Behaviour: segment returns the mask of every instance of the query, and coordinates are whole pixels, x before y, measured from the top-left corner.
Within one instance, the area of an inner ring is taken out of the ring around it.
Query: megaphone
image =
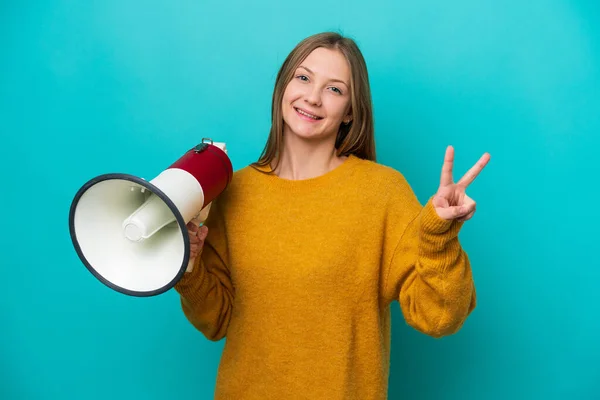
[[[216,143],[204,137],[201,143],[186,152],[176,161],[150,181],[129,174],[119,173],[104,174],[89,180],[77,191],[71,204],[69,215],[69,225],[71,240],[81,261],[96,278],[110,288],[124,294],[134,296],[154,296],[165,292],[172,288],[195,261],[190,258],[190,245],[187,223],[194,219],[203,222],[208,215],[212,201],[226,189],[233,177],[233,169],[224,143]]]

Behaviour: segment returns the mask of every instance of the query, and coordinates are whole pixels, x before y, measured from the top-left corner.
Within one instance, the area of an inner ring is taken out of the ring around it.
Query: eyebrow
[[[350,86],[345,82],[343,80],[337,79],[330,79],[330,81],[334,82],[338,82],[343,84],[348,87]],[[297,68],[302,68],[309,72],[310,73],[314,75],[314,72],[308,68],[302,65],[301,65]]]

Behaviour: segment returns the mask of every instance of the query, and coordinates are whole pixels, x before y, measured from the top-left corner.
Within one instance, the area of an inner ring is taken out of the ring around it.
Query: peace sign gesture
[[[475,201],[465,194],[466,189],[475,179],[487,164],[490,159],[489,153],[485,153],[473,167],[455,184],[452,176],[454,157],[454,150],[452,146],[447,147],[441,175],[440,185],[438,191],[432,200],[435,209],[440,218],[447,220],[467,221],[474,215],[476,206]]]

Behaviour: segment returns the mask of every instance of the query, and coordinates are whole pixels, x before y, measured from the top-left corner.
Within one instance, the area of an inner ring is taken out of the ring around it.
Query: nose
[[[310,89],[308,89],[306,94],[305,95],[305,102],[309,103],[311,105],[316,106],[320,106],[321,104],[321,93],[317,85],[313,85]]]

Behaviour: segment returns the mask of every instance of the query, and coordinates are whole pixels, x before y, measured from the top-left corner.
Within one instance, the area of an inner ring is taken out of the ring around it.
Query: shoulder
[[[260,179],[260,174],[264,174],[265,172],[258,169],[251,164],[245,166],[238,170],[234,171],[230,184],[230,188],[240,188],[251,185],[250,186],[255,184],[257,179]]]
[[[412,215],[421,205],[412,187],[402,172],[388,165],[373,161],[360,159],[354,169],[352,181],[364,200],[376,206],[381,206],[383,210],[398,209]]]
[[[257,170],[251,165],[247,165],[233,172],[232,177],[226,188],[220,196],[222,201],[229,200],[239,197],[239,195],[247,192],[257,185],[257,180],[261,177],[258,175],[264,173]]]
[[[411,190],[409,183],[403,174],[398,170],[392,167],[375,161],[359,159],[357,163],[357,168],[355,168],[355,174],[364,179],[367,179],[370,185],[377,186],[381,188],[395,188],[403,190]]]

